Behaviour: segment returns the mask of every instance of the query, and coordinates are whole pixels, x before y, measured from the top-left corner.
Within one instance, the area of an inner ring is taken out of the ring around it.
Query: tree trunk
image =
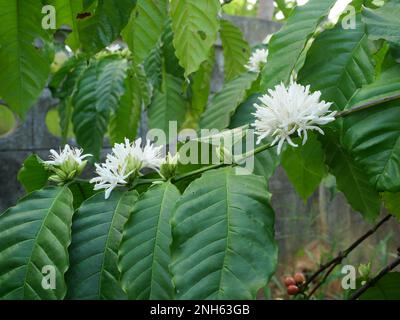
[[[272,0],[259,0],[259,7],[258,16],[260,19],[267,20],[271,21],[273,17],[274,11],[274,1]]]

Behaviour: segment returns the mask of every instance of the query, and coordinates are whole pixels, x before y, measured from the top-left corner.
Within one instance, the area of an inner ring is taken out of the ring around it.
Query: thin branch
[[[320,266],[320,268],[310,277],[308,279],[305,284],[301,288],[301,292],[304,292],[314,280],[318,278],[319,275],[329,268],[329,269],[323,279],[317,285],[308,296],[310,296],[320,287],[337,265],[341,264],[344,259],[356,248],[362,243],[369,237],[375,233],[380,227],[392,218],[392,214],[388,214],[381,220],[371,229],[369,230],[345,250],[339,253],[336,257],[324,264]]]
[[[344,110],[336,114],[336,118],[345,117],[356,112],[362,111],[381,104],[399,99],[400,99],[400,93],[398,93],[393,95],[371,101],[361,105],[355,106],[347,110]]]
[[[207,171],[220,168],[222,167],[231,166],[236,166],[240,165],[240,163],[248,158],[257,154],[273,147],[272,145],[268,144],[264,145],[263,145],[237,157],[234,162],[230,164],[222,163],[215,164],[205,167],[198,169],[194,171],[179,175],[172,179],[173,183],[193,176],[198,175]]]
[[[375,286],[379,280],[398,266],[400,265],[400,247],[398,250],[398,257],[390,264],[380,271],[378,275],[366,282],[366,283],[350,296],[349,300],[355,300],[357,299],[371,287]]]
[[[325,283],[329,276],[334,270],[338,264],[334,263],[333,263],[325,274],[321,281],[317,283],[317,284],[311,291],[307,296],[307,298],[309,298]]]

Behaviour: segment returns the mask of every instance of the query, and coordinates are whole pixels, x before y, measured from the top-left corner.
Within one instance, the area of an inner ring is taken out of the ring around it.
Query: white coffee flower
[[[324,132],[317,126],[324,125],[335,120],[336,111],[329,111],[332,104],[324,101],[320,101],[321,92],[310,93],[310,86],[305,87],[292,81],[287,89],[282,83],[276,86],[274,90],[269,90],[268,93],[260,98],[260,104],[254,104],[256,111],[254,114],[256,119],[253,125],[258,136],[257,145],[266,137],[270,136],[274,138],[272,145],[278,144],[278,155],[281,151],[284,143],[286,140],[291,146],[295,147],[299,146],[291,140],[291,135],[297,133],[298,137],[303,138],[303,145],[307,140],[307,130],[315,130],[324,135]]]
[[[245,66],[249,71],[258,73],[267,62],[268,54],[268,50],[264,49],[256,49],[253,53],[249,60],[249,63]]]
[[[148,140],[143,148],[141,145],[142,141],[140,138],[131,143],[129,139],[125,139],[125,143],[115,144],[112,150],[112,153],[107,155],[105,163],[100,165],[96,164],[96,172],[99,176],[91,180],[90,182],[95,184],[95,190],[106,189],[106,200],[114,188],[118,186],[123,186],[134,180],[140,174],[140,170],[147,168],[158,170],[163,161],[162,152],[162,146],[158,147],[155,146]]]
[[[82,172],[87,163],[86,158],[93,155],[87,154],[83,154],[83,150],[76,148],[71,148],[67,143],[62,151],[60,149],[59,153],[52,149],[51,148],[50,153],[49,160],[42,162],[47,166],[49,170],[55,173],[52,177],[51,175],[50,180],[61,184],[71,180]]]
[[[126,172],[126,164],[120,168],[115,167],[110,163],[105,163],[101,164],[95,164],[96,172],[99,176],[90,180],[90,183],[95,183],[94,190],[98,190],[105,189],[105,199],[108,199],[113,189],[119,186],[123,186],[127,184],[127,179],[133,172]]]
[[[152,144],[151,143],[148,139],[145,145],[142,150],[141,160],[142,160],[144,167],[153,168],[151,169],[157,170],[161,166],[164,161],[163,152],[163,146],[161,146],[157,147]]]

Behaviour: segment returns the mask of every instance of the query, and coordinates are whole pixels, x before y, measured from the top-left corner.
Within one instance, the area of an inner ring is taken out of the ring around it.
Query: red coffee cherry
[[[295,285],[290,285],[289,287],[288,285],[287,292],[290,295],[295,295],[299,292],[299,288]]]
[[[286,287],[289,287],[291,285],[296,285],[296,282],[294,278],[292,277],[287,277],[284,279],[284,283]]]
[[[298,272],[298,274],[297,272],[294,276],[294,279],[297,285],[298,284],[302,284],[306,282],[306,279],[303,273]]]

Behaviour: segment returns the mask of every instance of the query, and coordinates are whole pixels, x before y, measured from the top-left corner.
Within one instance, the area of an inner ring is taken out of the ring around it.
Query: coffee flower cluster
[[[285,140],[293,147],[299,146],[293,142],[292,135],[297,134],[297,136],[303,139],[303,145],[307,140],[307,130],[315,130],[322,134],[325,134],[319,126],[324,125],[335,120],[336,111],[329,111],[332,104],[324,101],[320,101],[321,93],[318,91],[311,94],[309,86],[305,87],[292,81],[287,89],[283,84],[276,86],[274,90],[269,90],[267,94],[259,98],[260,104],[254,104],[256,111],[254,115],[256,119],[253,125],[255,128],[255,132],[258,136],[257,145],[266,137],[273,137],[272,145],[278,144],[277,152],[280,154]]]
[[[86,158],[92,156],[89,154],[83,154],[83,149],[72,148],[67,144],[64,149],[59,151],[59,153],[52,149],[50,152],[49,160],[44,162],[45,166],[54,174],[50,176],[49,180],[54,182],[60,185],[64,184],[69,181],[73,180],[76,176],[80,175],[87,163]]]
[[[166,179],[170,178],[170,174],[174,174],[173,170],[176,166],[178,157],[171,157],[170,155],[166,158],[163,157],[163,146],[155,146],[148,139],[142,147],[142,138],[132,142],[125,138],[125,143],[115,144],[112,150],[112,153],[107,155],[105,163],[99,164],[95,164],[97,176],[89,181],[95,184],[94,190],[105,189],[105,198],[108,199],[113,189],[119,186],[124,186],[133,182],[136,178],[142,174],[141,170],[148,168],[158,171]]]

